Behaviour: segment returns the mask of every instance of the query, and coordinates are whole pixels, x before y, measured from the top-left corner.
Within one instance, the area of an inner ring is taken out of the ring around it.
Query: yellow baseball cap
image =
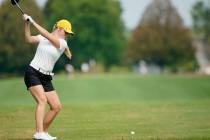
[[[65,19],[61,19],[63,20],[59,20],[56,24],[56,27],[59,27],[64,29],[65,31],[66,32],[70,34],[74,34],[73,30],[72,32],[72,27],[71,23],[67,20]]]

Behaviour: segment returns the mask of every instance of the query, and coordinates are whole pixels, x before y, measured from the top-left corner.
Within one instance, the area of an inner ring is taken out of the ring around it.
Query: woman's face
[[[68,38],[67,37],[69,34],[65,32],[66,31],[62,28],[57,28],[56,31],[57,29],[57,33],[60,37],[64,38]]]

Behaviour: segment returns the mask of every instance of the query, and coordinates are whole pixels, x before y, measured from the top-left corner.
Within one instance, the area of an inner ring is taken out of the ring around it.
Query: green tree
[[[195,63],[194,54],[194,50],[192,44],[191,36],[190,34],[190,30],[184,27],[181,19],[178,13],[169,0],[154,0],[152,4],[147,8],[141,21],[139,25],[133,32],[132,36],[129,41],[129,46],[127,52],[127,58],[130,63],[137,63],[141,60],[145,60],[148,63],[156,64],[163,68],[168,67],[175,71],[177,67],[185,66],[188,70],[194,67],[194,61]]]
[[[73,54],[73,59],[72,61],[74,65],[78,67],[81,63],[89,60],[90,59],[94,59],[98,62],[104,64],[107,68],[112,65],[116,64],[120,64],[122,60],[122,56],[124,48],[125,41],[124,36],[124,27],[121,18],[121,9],[119,1],[113,0],[93,0],[89,1],[85,0],[66,0],[65,2],[61,2],[58,0],[48,0],[48,1],[45,7],[45,14],[48,19],[48,26],[50,30],[57,20],[64,18],[68,19],[72,22],[74,31],[76,35],[68,40],[68,44],[69,44]]]
[[[202,1],[200,1],[196,3],[193,7],[192,11],[193,23],[194,31],[195,29],[196,33],[198,33],[203,36],[204,39],[209,41],[210,44],[210,2],[206,0]]]
[[[32,47],[24,41],[24,23],[22,19],[22,15],[21,15],[16,7],[11,5],[9,1],[5,0],[0,6],[0,34],[1,32],[0,39],[0,73],[22,73],[24,68],[28,64],[35,52],[35,47]],[[32,17],[37,20],[40,23],[42,23],[41,20],[43,16],[42,13],[34,0],[26,1],[28,0],[24,1],[21,1],[20,6],[21,4],[22,8],[29,14],[34,16]]]

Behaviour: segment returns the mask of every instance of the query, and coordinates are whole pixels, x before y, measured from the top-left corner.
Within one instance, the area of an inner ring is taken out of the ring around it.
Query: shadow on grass
[[[35,140],[31,138],[22,138],[24,139],[18,138],[13,138],[11,139],[7,139],[10,140]]]

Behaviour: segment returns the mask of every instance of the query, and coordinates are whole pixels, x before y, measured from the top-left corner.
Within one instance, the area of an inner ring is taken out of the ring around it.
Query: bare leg
[[[54,91],[51,92],[45,92],[46,98],[47,96],[47,101],[50,106],[50,108],[49,112],[45,115],[43,124],[44,128],[44,130],[46,133],[50,125],[58,113],[61,109],[62,107],[58,96],[56,92]]]
[[[45,108],[47,101],[47,99],[44,93],[44,90],[42,86],[40,85],[36,86],[34,86],[30,88],[29,89],[32,95],[36,101],[37,103],[35,114],[36,126],[36,131],[39,132],[43,132],[44,130],[43,125],[43,121],[45,112]]]

